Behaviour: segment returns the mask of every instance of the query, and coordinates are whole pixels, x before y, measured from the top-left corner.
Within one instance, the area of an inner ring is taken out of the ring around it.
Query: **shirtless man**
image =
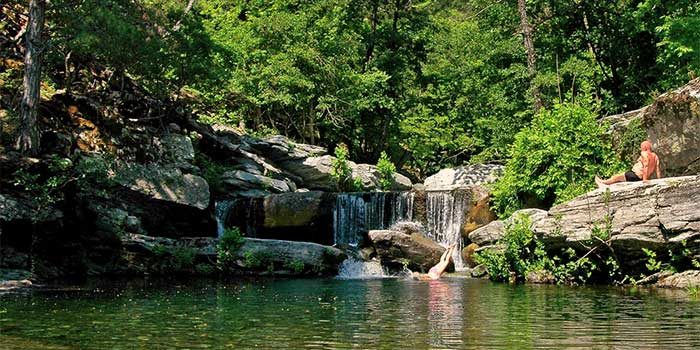
[[[647,183],[652,174],[656,173],[656,179],[661,178],[661,173],[658,156],[653,152],[651,142],[647,141],[643,141],[640,146],[641,150],[640,156],[632,168],[632,170],[612,176],[609,179],[603,180],[596,176],[595,180],[599,188],[608,185],[619,182],[626,182],[641,181]]]
[[[413,273],[413,277],[422,280],[436,280],[441,278],[445,271],[452,257],[453,253],[457,246],[456,243],[448,247],[441,257],[440,262],[431,268],[427,274]]]

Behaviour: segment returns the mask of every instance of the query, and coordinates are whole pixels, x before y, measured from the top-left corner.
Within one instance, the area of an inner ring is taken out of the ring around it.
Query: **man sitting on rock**
[[[454,243],[446,249],[446,251],[442,255],[439,263],[432,267],[427,274],[422,274],[415,272],[413,273],[413,277],[420,280],[436,280],[441,278],[445,271],[452,257],[453,253],[457,246],[457,243]]]
[[[659,158],[652,150],[652,145],[650,141],[643,141],[640,146],[641,152],[640,156],[630,172],[629,171],[615,175],[605,180],[600,179],[597,175],[595,178],[596,184],[601,188],[607,185],[620,182],[628,182],[641,181],[647,183],[652,174],[656,173],[656,179],[661,178],[661,173],[659,165]]]

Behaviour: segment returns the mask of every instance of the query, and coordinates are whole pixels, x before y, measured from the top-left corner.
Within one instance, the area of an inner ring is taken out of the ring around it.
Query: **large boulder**
[[[210,207],[210,195],[208,183],[202,178],[196,175],[183,173],[180,169],[152,163],[150,164],[128,164],[117,169],[114,179],[121,187],[105,192],[106,198],[92,198],[87,200],[100,202],[107,208],[118,208],[139,220],[144,230],[150,235],[168,237],[197,236],[212,236],[216,234],[216,223]],[[97,217],[104,213],[94,212]]]
[[[653,143],[655,152],[659,155],[663,171],[665,176],[674,176],[700,174],[700,162],[698,158],[700,151],[700,78],[691,81],[685,86],[657,97],[654,102],[650,105],[638,110],[604,118],[604,121],[611,123],[611,132],[619,153],[629,161],[633,161],[639,156],[639,143],[647,138]]]
[[[592,231],[609,229],[611,245],[625,267],[633,267],[647,260],[642,248],[665,252],[686,244],[696,258],[700,255],[700,211],[697,206],[700,201],[700,175],[652,180],[648,185],[641,182],[615,184],[606,189],[600,189],[587,193],[544,212],[538,210],[516,213],[513,217],[529,214],[532,228],[535,235],[551,248],[556,248],[568,246],[577,248],[593,238]],[[495,222],[471,233],[469,238],[480,245],[490,243],[502,236],[507,223]]]
[[[369,231],[369,238],[383,264],[397,266],[407,266],[410,270],[426,272],[433,266],[438,263],[445,249],[437,243],[418,230],[409,230],[397,228],[396,230],[375,230]]]
[[[502,172],[503,166],[494,164],[474,164],[455,168],[448,168],[440,170],[439,172],[427,178],[424,182],[427,191],[444,191],[467,186],[489,183],[495,181]]]

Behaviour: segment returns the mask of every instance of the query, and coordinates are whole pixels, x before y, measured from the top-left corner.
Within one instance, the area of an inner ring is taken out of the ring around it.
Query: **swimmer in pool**
[[[427,274],[422,274],[415,272],[413,273],[413,277],[422,280],[436,280],[441,278],[445,271],[452,257],[453,253],[457,246],[456,243],[448,247],[441,257],[440,262],[431,268]]]

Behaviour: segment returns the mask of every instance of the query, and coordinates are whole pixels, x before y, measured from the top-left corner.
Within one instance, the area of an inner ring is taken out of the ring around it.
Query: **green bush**
[[[345,192],[360,191],[362,187],[362,182],[360,178],[352,178],[352,170],[349,165],[348,162],[349,151],[346,145],[341,143],[334,150],[335,158],[332,163],[331,175],[335,182],[338,191]]]
[[[546,207],[563,202],[594,188],[594,175],[606,176],[624,167],[604,137],[605,128],[598,123],[595,113],[577,104],[557,104],[552,111],[543,111],[534,118],[530,126],[520,131],[515,137],[515,141],[511,149],[511,156],[506,165],[504,174],[493,187],[494,204],[501,217],[507,216],[524,205]]]
[[[233,260],[236,251],[242,246],[245,241],[240,231],[236,226],[232,228],[227,228],[224,232],[218,243],[217,248],[217,254],[219,263],[224,264]]]
[[[396,167],[390,160],[386,152],[382,151],[379,159],[377,163],[377,169],[379,173],[379,182],[381,190],[389,190],[393,183],[393,175],[396,171]]]
[[[523,281],[531,273],[538,273],[551,276],[553,282],[560,284],[586,284],[597,272],[605,272],[593,258],[603,260],[608,257],[604,255],[595,254],[591,257],[584,255],[579,257],[577,252],[571,248],[563,249],[559,255],[552,255],[546,250],[543,241],[537,240],[530,227],[531,222],[528,216],[515,217],[512,224],[506,228],[505,236],[499,241],[500,247],[480,252],[475,255],[476,262],[484,265],[491,279],[495,281],[505,281],[514,282]],[[608,259],[604,265],[612,278],[617,276],[617,261]]]

